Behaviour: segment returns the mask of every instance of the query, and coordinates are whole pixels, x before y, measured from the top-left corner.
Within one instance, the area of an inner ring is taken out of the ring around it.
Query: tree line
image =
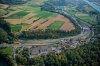
[[[19,36],[20,39],[52,39],[59,38],[63,37],[68,36],[78,35],[81,31],[76,29],[71,31],[65,32],[67,31],[59,30],[50,30],[46,29],[48,30],[35,30],[27,31],[23,31]]]
[[[14,35],[11,30],[10,24],[5,21],[3,21],[5,20],[0,18],[0,44],[5,42],[8,43],[12,43],[14,39]]]

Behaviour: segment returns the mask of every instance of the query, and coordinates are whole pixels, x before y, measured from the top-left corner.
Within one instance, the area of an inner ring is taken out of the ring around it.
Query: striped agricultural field
[[[29,14],[23,17],[24,22],[25,21],[31,18],[37,14],[31,13],[29,13]]]
[[[41,26],[42,23],[46,21],[46,19],[42,19],[44,18],[37,20],[36,22],[32,23],[30,28],[29,29],[35,30],[37,26],[38,27]]]

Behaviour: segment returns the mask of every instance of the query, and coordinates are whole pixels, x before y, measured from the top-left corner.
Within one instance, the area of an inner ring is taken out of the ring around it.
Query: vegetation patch
[[[21,30],[22,26],[23,25],[11,25],[11,27],[12,31],[17,32],[19,32]]]
[[[31,26],[27,24],[23,24],[22,27],[21,31],[22,29],[22,31],[26,30]]]
[[[75,16],[76,12],[77,11],[68,11],[68,12],[71,16]]]
[[[13,51],[13,47],[9,47],[5,48],[0,48],[0,52],[1,51],[9,55],[11,55]]]
[[[40,7],[31,7],[25,6],[25,7],[20,10],[28,11],[35,12],[36,12],[40,11]]]
[[[51,16],[56,16],[56,14],[50,12],[42,11],[41,12],[37,12],[38,15],[37,15],[33,17],[43,18],[47,18]]]
[[[81,20],[90,24],[95,24],[95,22],[94,19],[95,21],[94,17],[87,15],[89,16],[85,15],[86,13],[73,11],[69,11],[68,13],[72,16],[77,18]],[[75,15],[77,14],[81,14],[81,16]],[[82,15],[83,13],[84,15]]]
[[[5,13],[0,13],[0,16],[3,16],[4,14]]]
[[[20,12],[19,12],[8,17],[9,18],[21,18],[27,15],[28,13],[29,12],[22,11]]]
[[[65,23],[62,21],[55,21],[54,23],[49,26],[48,25],[48,29],[53,30],[59,30],[59,28]]]
[[[92,17],[88,16],[77,16],[78,18],[90,24],[94,24],[94,19]]]

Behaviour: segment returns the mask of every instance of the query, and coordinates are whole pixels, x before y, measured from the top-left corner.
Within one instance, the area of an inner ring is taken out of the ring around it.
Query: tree
[[[27,59],[22,55],[17,55],[16,58],[16,60],[18,64],[23,64],[24,66],[27,62]]]
[[[7,35],[7,34],[4,30],[0,28],[0,43],[5,42],[6,41],[8,36]]]
[[[11,29],[10,24],[5,21],[2,19],[0,19],[0,28],[1,28],[7,32],[9,35],[11,33]]]

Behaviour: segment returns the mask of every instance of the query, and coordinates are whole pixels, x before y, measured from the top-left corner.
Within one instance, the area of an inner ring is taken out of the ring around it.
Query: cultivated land
[[[72,16],[77,18],[87,23],[91,24],[95,24],[96,23],[95,19],[96,20],[94,16],[90,16],[88,13],[75,11],[71,10],[67,11],[67,13],[68,13]]]
[[[59,30],[70,31],[75,29],[75,27],[70,21],[70,20],[63,16],[56,13],[48,12],[49,11],[44,11],[42,10],[41,12],[41,8],[37,6],[32,6],[18,5],[18,6],[17,5],[13,6],[12,6],[7,9],[10,10],[8,14],[1,16],[5,18],[4,20],[5,20],[11,24],[12,31],[17,32],[29,30],[43,30],[47,29],[54,30]]]
[[[65,23],[61,21],[55,21],[54,23],[49,26],[48,25],[48,29],[53,30],[59,30],[59,28]]]

